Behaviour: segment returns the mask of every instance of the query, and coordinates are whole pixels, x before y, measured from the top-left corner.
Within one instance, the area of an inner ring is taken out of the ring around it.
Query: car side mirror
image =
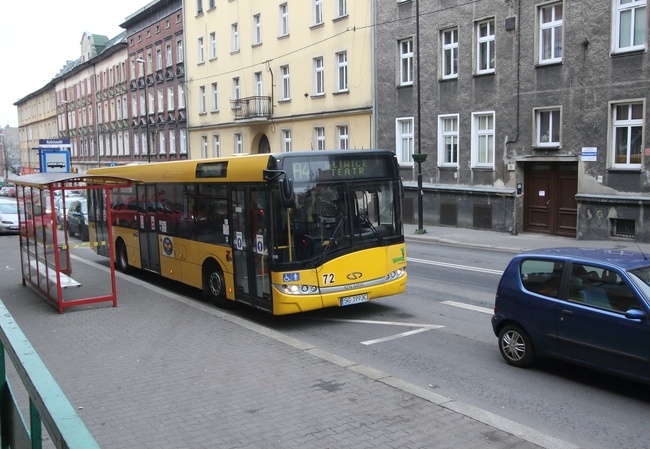
[[[644,320],[647,318],[646,313],[641,310],[637,309],[630,309],[625,312],[625,317],[628,319]]]

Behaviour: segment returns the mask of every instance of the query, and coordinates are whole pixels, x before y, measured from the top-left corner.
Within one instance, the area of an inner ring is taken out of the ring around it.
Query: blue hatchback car
[[[525,252],[514,257],[505,270],[497,288],[492,326],[502,355],[509,365],[524,367],[531,365],[536,357],[552,357],[633,379],[650,382],[650,257],[638,252],[604,249],[578,248],[553,248]]]

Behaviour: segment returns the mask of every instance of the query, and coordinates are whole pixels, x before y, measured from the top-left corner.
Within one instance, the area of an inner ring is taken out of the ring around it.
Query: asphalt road
[[[541,362],[535,368],[523,370],[508,366],[500,356],[490,323],[495,291],[501,272],[511,257],[512,253],[418,243],[407,245],[409,280],[406,292],[398,297],[388,298],[346,309],[330,309],[298,316],[271,317],[246,309],[239,309],[235,313],[341,356],[378,369],[445,396],[471,404],[582,447],[616,449],[647,448],[647,423],[650,416],[650,389],[642,385],[561,363]]]
[[[490,324],[495,289],[501,272],[511,257],[512,253],[418,242],[407,244],[409,280],[406,292],[401,295],[347,308],[330,309],[298,315],[273,317],[245,307],[236,308],[232,313],[356,362],[375,368],[442,395],[478,407],[581,447],[598,449],[620,448],[647,448],[647,423],[650,416],[650,388],[561,363],[543,362],[532,369],[523,370],[508,366],[501,357]],[[149,274],[140,272],[136,277],[199,302],[201,294]],[[107,265],[106,259],[88,251],[83,257]]]

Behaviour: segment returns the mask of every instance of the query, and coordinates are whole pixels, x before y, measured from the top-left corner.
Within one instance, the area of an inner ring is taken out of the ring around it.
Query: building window
[[[336,17],[340,18],[341,17],[347,16],[348,12],[347,11],[347,0],[336,0]]]
[[[169,130],[169,153],[172,154],[176,154],[176,139],[175,128],[174,130],[173,128]]]
[[[408,38],[410,39],[403,40],[398,43],[400,60],[399,67],[399,86],[412,85],[413,83],[413,38]]]
[[[495,69],[495,36],[494,19],[490,19],[476,23],[477,49],[477,74],[483,74],[494,73]]]
[[[137,132],[133,132],[133,147],[134,151],[133,154],[135,155],[139,155],[140,149],[140,136]],[[100,154],[104,155],[103,151],[103,147],[101,139],[100,141]]]
[[[563,52],[563,3],[557,3],[543,6],[539,8],[539,63],[542,64],[562,62]]]
[[[213,157],[220,157],[221,155],[220,141],[220,137],[217,133],[217,135],[213,135]]]
[[[164,95],[162,87],[156,90],[158,91],[157,92],[158,112],[163,112],[164,110]]]
[[[179,63],[183,62],[184,59],[183,54],[183,46],[182,39],[178,39],[176,43],[177,55],[177,62]]]
[[[349,147],[349,140],[348,125],[338,125],[337,128],[337,149],[343,150],[347,150]]]
[[[216,0],[209,0],[209,9],[214,9],[216,6]]]
[[[213,82],[211,85],[211,110],[212,112],[216,112],[219,110],[218,105],[218,87],[217,82]]]
[[[614,0],[614,12],[615,16],[611,26],[613,26],[612,35],[614,40],[613,45],[613,52],[619,52],[636,51],[645,49],[646,35],[646,22],[647,24],[646,12],[647,0]]]
[[[644,118],[645,102],[635,102],[633,103],[624,103],[612,104],[611,108],[612,138],[611,144],[612,152],[613,168],[640,168],[642,163],[643,149]]]
[[[167,89],[167,109],[172,112],[175,108],[174,97],[174,90],[173,86],[168,86]]]
[[[312,25],[318,25],[323,23],[323,7],[322,0],[312,0],[312,18],[313,22]]]
[[[199,112],[202,114],[206,113],[206,97],[205,86],[200,86],[199,89]]]
[[[203,8],[202,3],[203,5],[203,0],[197,0],[197,15],[203,13]]]
[[[314,58],[314,95],[324,95],[325,91],[324,86],[324,60],[321,56],[317,58]]]
[[[235,23],[231,25],[231,52],[235,52],[239,51],[240,47],[239,40],[239,36],[238,23]]]
[[[340,93],[348,90],[348,67],[347,52],[341,52],[336,54],[337,66],[337,89]]]
[[[289,16],[288,7],[287,3],[284,3],[279,6],[279,36],[285,36],[289,34]]]
[[[406,118],[396,118],[396,155],[400,165],[413,166],[413,160],[412,156],[414,151],[414,120],[411,116]]]
[[[479,167],[494,168],[495,149],[494,147],[495,137],[494,112],[481,112],[472,114],[472,167]]]
[[[243,147],[242,134],[240,133],[235,133],[234,136],[234,153],[239,154],[243,153]]]
[[[215,32],[211,32],[209,36],[210,54],[210,59],[216,59],[217,55],[216,34]]]
[[[184,90],[183,85],[179,84],[177,88],[178,88],[178,107],[179,109],[183,109],[185,108],[185,104],[184,99],[185,98],[184,94]]]
[[[198,38],[198,63],[203,63],[205,59],[204,58],[204,41],[202,37],[200,38]]]
[[[281,91],[281,100],[290,100],[290,77],[289,66],[285,65],[280,67],[282,80]]]
[[[240,97],[240,82],[239,77],[235,77],[232,81],[233,92],[232,93],[232,98],[236,100],[241,98]]]
[[[292,148],[291,141],[291,130],[285,129],[283,130],[282,131],[282,151],[285,152],[291,152]]]
[[[450,79],[458,77],[458,29],[456,28],[442,31],[442,79]]]
[[[208,156],[208,137],[206,136],[201,136],[201,158],[207,158]]]
[[[561,128],[561,112],[559,108],[548,108],[544,109],[535,109],[535,143],[537,147],[546,147],[559,148],[560,146]]]
[[[166,67],[170,67],[173,65],[172,54],[172,47],[171,43],[168,43],[167,42],[165,52],[166,50]]]
[[[261,15],[256,13],[253,17],[253,43],[254,45],[258,45],[262,43],[262,32]]]
[[[454,167],[458,167],[458,138],[459,134],[458,125],[458,114],[451,115],[440,115],[438,118],[438,166]]]
[[[186,130],[184,129],[180,129],[179,132],[180,137],[179,141],[180,145],[180,154],[187,154],[187,139]]]
[[[162,129],[158,132],[159,136],[159,154],[163,155],[166,154],[165,147],[165,142],[166,136],[165,138],[165,133]]]
[[[325,150],[325,128],[323,127],[315,127],[314,130],[315,149],[320,151]]]
[[[162,70],[163,66],[162,53],[162,49],[159,47],[155,49],[156,55],[156,70]]]

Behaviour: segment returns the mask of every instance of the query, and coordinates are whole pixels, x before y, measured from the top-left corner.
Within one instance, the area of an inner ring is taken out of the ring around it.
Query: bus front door
[[[264,310],[272,311],[271,293],[270,291],[271,285],[268,254],[268,216],[266,191],[256,187],[233,187],[232,194],[233,221],[232,225],[234,264],[234,271],[237,300]]]
[[[160,259],[158,243],[158,235],[156,210],[157,198],[155,185],[147,185],[143,186],[138,186],[139,209],[140,219],[140,247],[142,268],[149,271],[160,273]]]

